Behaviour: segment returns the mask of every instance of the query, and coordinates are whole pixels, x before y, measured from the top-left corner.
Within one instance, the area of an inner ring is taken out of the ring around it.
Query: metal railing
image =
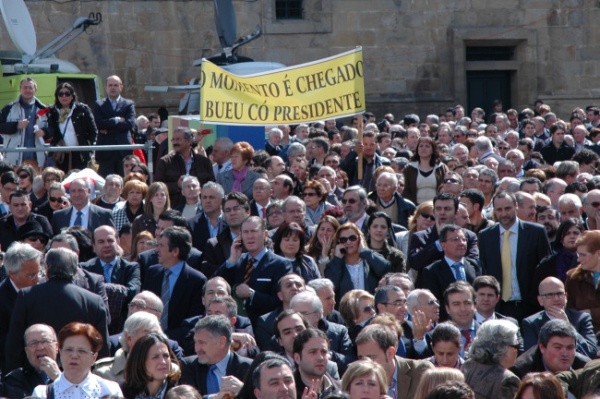
[[[45,144],[44,148],[29,148],[23,147],[7,148],[3,146],[0,146],[0,152],[8,153],[13,152],[65,152],[88,151],[115,151],[122,150],[145,149],[147,154],[147,165],[150,172],[148,185],[153,182],[153,144],[150,140],[143,144],[119,145],[86,146],[52,146],[49,144]]]

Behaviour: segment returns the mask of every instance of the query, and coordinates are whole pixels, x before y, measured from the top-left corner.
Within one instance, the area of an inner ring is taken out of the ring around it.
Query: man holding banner
[[[377,147],[376,135],[372,130],[364,133],[363,138],[363,142],[358,141],[355,146],[354,151],[349,154],[340,165],[340,169],[347,171],[350,186],[355,185],[361,185],[368,192],[375,191],[375,181],[372,179],[374,171],[380,166],[385,165],[389,165],[390,161],[386,158],[380,156],[376,153]],[[363,165],[363,175],[362,179],[358,177],[358,171],[359,155],[363,155],[362,163]]]

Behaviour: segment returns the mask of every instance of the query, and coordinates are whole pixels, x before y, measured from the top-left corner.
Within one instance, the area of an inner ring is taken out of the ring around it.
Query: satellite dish
[[[27,8],[23,0],[0,0],[0,10],[8,33],[14,45],[22,54],[31,55],[35,53],[37,48],[36,34],[32,20]]]
[[[237,39],[237,25],[235,11],[233,5],[232,0],[215,0],[214,3],[215,16],[216,28],[220,43],[223,48],[231,48]]]

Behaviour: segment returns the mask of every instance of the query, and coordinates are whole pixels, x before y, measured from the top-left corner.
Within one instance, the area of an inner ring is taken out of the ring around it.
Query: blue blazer
[[[281,306],[281,302],[277,296],[279,279],[292,271],[292,265],[290,261],[271,252],[267,251],[250,275],[250,279],[248,285],[256,291],[251,301],[245,301],[245,308],[249,317],[254,327],[259,316],[276,309]],[[225,278],[232,287],[243,283],[245,267],[250,256],[249,254],[243,254],[237,262],[231,268],[227,268],[225,263],[214,274]]]
[[[596,354],[598,350],[597,340],[593,328],[591,317],[589,314],[568,308],[565,311],[570,323],[577,330],[577,352],[578,352],[592,359],[596,358]],[[538,344],[538,339],[539,333],[544,324],[550,320],[545,311],[541,311],[523,319],[521,329],[524,341],[524,349],[527,350]]]

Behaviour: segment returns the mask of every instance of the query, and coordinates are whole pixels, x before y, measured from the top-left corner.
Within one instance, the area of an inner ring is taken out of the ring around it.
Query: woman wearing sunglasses
[[[336,299],[338,303],[345,293],[354,289],[359,289],[373,292],[377,286],[380,279],[383,275],[391,270],[390,263],[381,255],[368,248],[364,237],[360,229],[354,223],[344,223],[337,231],[334,237],[332,252],[333,252],[332,259],[325,267],[324,276],[330,279],[333,283],[335,287]]]
[[[58,85],[55,91],[55,103],[50,107],[50,111],[48,115],[48,125],[49,133],[52,137],[51,146],[86,146],[93,145],[98,134],[98,130],[96,126],[92,112],[88,106],[77,101],[77,95],[72,84],[64,82]],[[82,169],[86,168],[91,158],[91,151],[77,151],[75,152],[56,152],[52,154],[57,167],[63,171],[68,172],[72,169]]]

